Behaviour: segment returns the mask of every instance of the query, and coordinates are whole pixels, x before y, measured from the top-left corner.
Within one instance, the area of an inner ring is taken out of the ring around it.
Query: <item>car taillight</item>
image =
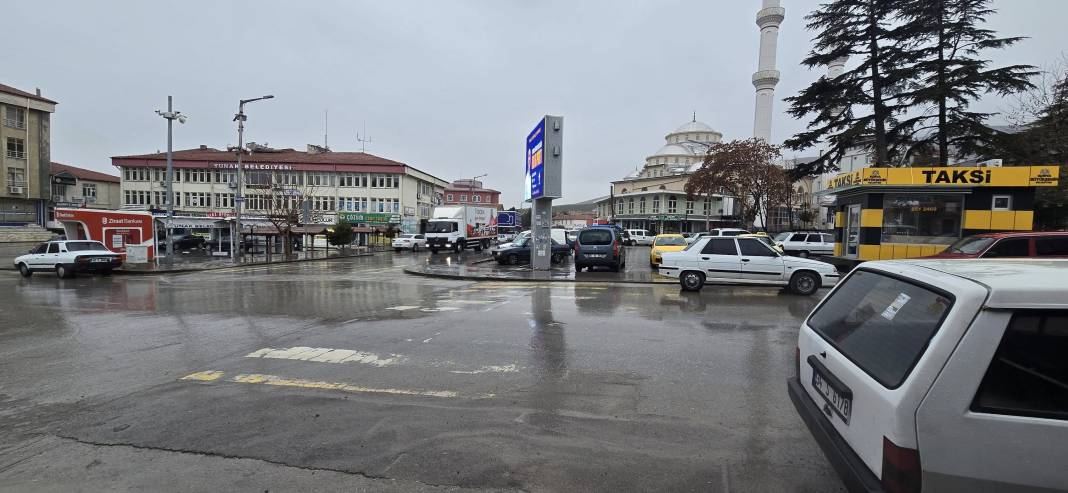
[[[921,469],[920,458],[918,450],[901,447],[896,445],[884,436],[883,443],[883,455],[881,481],[884,489],[890,493],[913,493],[921,491]]]
[[[614,244],[613,242],[613,255],[617,257],[619,256],[619,252],[620,244],[619,242],[615,242]]]
[[[578,255],[580,251],[580,246],[578,242],[577,241],[573,243],[575,255]]]

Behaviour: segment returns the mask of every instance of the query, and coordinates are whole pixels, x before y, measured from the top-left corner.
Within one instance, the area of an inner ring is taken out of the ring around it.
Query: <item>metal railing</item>
[[[6,118],[3,121],[4,126],[19,129],[25,129],[26,125],[25,120],[21,120]]]
[[[17,151],[9,149],[6,151],[6,155],[8,158],[19,159],[26,159],[26,151]]]

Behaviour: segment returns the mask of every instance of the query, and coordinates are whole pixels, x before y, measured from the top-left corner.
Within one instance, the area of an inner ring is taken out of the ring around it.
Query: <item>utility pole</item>
[[[239,252],[243,249],[244,243],[241,238],[242,232],[241,219],[242,209],[242,205],[245,199],[242,195],[243,191],[243,170],[242,163],[244,122],[248,119],[244,113],[244,105],[247,103],[267,99],[272,99],[274,95],[267,95],[257,98],[239,100],[239,111],[235,116],[233,120],[238,122],[237,175],[237,180],[236,191],[234,200],[235,208],[235,220],[237,244],[236,249],[232,248],[231,252]],[[239,257],[235,256],[235,260]]]
[[[174,253],[173,248],[173,243],[172,226],[174,211],[173,176],[173,141],[172,136],[173,122],[176,118],[183,125],[188,117],[173,110],[172,101],[172,96],[168,96],[168,105],[166,113],[157,109],[156,113],[167,120],[167,142],[166,165],[166,195],[165,199],[167,206],[167,219],[166,223],[167,245],[167,253],[166,258],[168,264],[173,264]]]

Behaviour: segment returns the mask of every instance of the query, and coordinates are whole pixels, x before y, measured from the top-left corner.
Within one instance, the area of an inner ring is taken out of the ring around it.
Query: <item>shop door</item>
[[[844,240],[845,252],[844,256],[850,258],[856,258],[858,253],[860,229],[861,204],[848,205],[844,229],[845,236]]]

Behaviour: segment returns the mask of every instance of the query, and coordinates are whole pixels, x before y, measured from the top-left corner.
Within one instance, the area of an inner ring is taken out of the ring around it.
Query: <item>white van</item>
[[[934,260],[865,262],[839,283],[799,328],[795,375],[788,383],[789,394],[797,410],[850,491],[1055,491],[1068,487],[1068,301],[1068,260]]]
[[[652,245],[655,235],[651,235],[647,230],[641,229],[628,229],[626,230],[629,235],[629,245]]]

